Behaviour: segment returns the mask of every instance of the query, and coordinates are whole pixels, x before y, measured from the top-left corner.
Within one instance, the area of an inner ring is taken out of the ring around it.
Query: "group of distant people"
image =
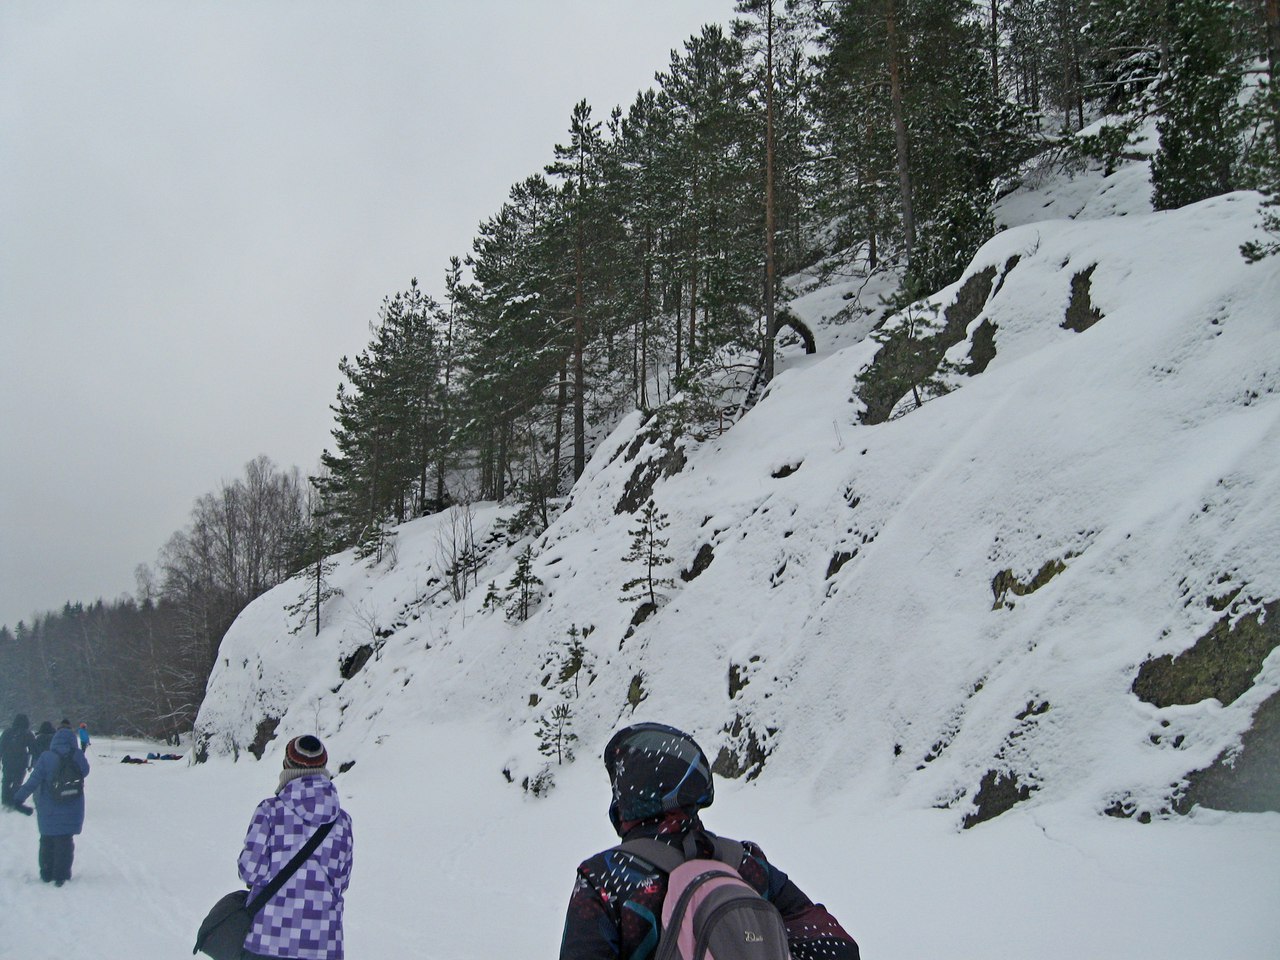
[[[64,718],[56,730],[50,721],[45,721],[36,734],[32,734],[28,715],[19,713],[0,736],[0,773],[2,777],[0,804],[5,808],[29,815],[35,811],[40,836],[38,859],[41,881],[61,887],[70,879],[74,852],[74,837],[82,831],[84,817],[83,779],[89,774],[89,764],[85,754],[90,742],[87,723],[81,722],[78,730],[73,730],[70,721]],[[34,796],[34,811],[24,801]]]
[[[578,868],[562,937],[559,960],[655,960],[659,957],[683,960],[714,955],[717,960],[859,960],[859,945],[821,904],[815,904],[752,843],[726,840],[707,832],[698,813],[715,798],[710,763],[693,738],[675,727],[644,722],[618,731],[604,749],[604,762],[613,792],[608,816],[622,843],[585,860]],[[256,808],[237,864],[253,917],[238,960],[343,960],[343,904],[353,860],[352,819],[342,808],[327,765],[328,751],[316,735],[302,735],[287,742],[277,790]],[[708,939],[706,953],[696,952],[685,937],[701,923]],[[201,942],[196,946],[213,956],[232,957],[235,949],[219,953]],[[684,920],[685,903],[707,905],[689,910]]]

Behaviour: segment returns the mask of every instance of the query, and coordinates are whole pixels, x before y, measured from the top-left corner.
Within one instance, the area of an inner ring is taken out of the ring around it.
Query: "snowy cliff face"
[[[866,339],[818,357],[792,356],[759,405],[724,434],[669,445],[655,423],[632,414],[599,446],[564,510],[541,537],[512,544],[493,533],[505,510],[489,504],[418,520],[400,528],[393,556],[370,568],[345,553],[328,581],[343,592],[326,603],[319,636],[285,612],[306,584],[285,583],[250,606],[227,635],[197,726],[210,754],[279,749],[270,734],[314,730],[327,740],[334,766],[431,735],[435,724],[498,730],[506,752],[482,759],[518,787],[548,788],[558,768],[545,751],[555,707],[578,755],[594,757],[617,724],[653,718],[693,731],[724,775],[809,784],[820,794],[912,809],[947,807],[959,827],[995,815],[1012,804],[1064,803],[1076,809],[1144,818],[1172,809],[1191,772],[1211,768],[1224,753],[1248,771],[1251,720],[1280,690],[1280,508],[1280,260],[1247,266],[1237,251],[1259,222],[1256,194],[1231,194],[1173,212],[1150,213],[1144,163],[1007,197],[999,214],[1009,227],[981,250],[961,281]],[[639,566],[622,561],[648,497],[668,522],[657,611],[620,598]],[[541,585],[526,622],[484,603],[491,582],[504,597],[526,545]],[[465,540],[474,540],[481,567],[458,600],[444,570]],[[802,296],[793,308],[815,327],[842,302],[836,287]],[[1232,791],[1233,771],[1219,763],[1215,788]],[[840,330],[825,330],[825,343],[850,343]]]

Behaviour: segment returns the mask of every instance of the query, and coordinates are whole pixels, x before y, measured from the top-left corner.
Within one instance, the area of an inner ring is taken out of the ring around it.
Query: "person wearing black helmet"
[[[608,817],[625,844],[642,839],[657,840],[677,853],[677,859],[715,859],[729,849],[738,875],[780,912],[792,960],[859,960],[859,945],[821,904],[815,904],[780,870],[768,861],[760,847],[749,841],[738,845],[708,833],[698,813],[714,801],[714,785],[709,762],[693,738],[674,727],[644,722],[618,731],[606,746],[603,759],[613,791]],[[615,846],[581,862],[569,902],[560,953],[561,960],[652,960],[661,937],[669,873],[636,854]]]

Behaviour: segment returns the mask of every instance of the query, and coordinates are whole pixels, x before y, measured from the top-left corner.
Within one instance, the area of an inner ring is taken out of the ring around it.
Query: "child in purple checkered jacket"
[[[318,737],[307,735],[291,739],[286,748],[277,794],[262,801],[255,810],[239,860],[240,877],[251,887],[251,899],[289,862],[295,852],[325,823],[335,823],[328,836],[271,900],[257,913],[244,945],[243,960],[266,958],[281,960],[339,960],[343,958],[343,898],[349,879],[352,861],[351,817],[342,809],[327,766],[327,752]]]

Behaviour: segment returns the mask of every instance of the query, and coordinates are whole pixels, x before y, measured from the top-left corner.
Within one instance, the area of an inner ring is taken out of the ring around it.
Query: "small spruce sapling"
[[[624,562],[637,563],[642,566],[642,574],[627,581],[622,588],[624,601],[645,600],[656,608],[658,597],[658,588],[674,586],[674,580],[660,576],[657,572],[659,568],[672,562],[673,558],[662,553],[670,541],[659,536],[669,525],[667,514],[658,511],[654,502],[651,498],[640,513],[637,525],[631,532],[631,546],[629,552],[622,558]]]
[[[574,758],[572,746],[578,738],[572,731],[573,712],[567,704],[561,703],[553,708],[548,714],[540,718],[538,732],[539,752],[550,758],[554,758],[558,765],[572,762]]]
[[[300,620],[291,628],[290,633],[297,635],[313,617],[317,637],[321,628],[321,613],[325,602],[334,597],[342,595],[342,590],[329,584],[328,579],[336,564],[330,559],[322,556],[318,556],[309,573],[308,585],[293,603],[285,607],[286,614],[291,618],[301,615]]]
[[[595,628],[589,625],[580,629],[572,624],[567,633],[567,639],[564,643],[564,653],[557,681],[563,687],[572,681],[572,698],[577,699],[580,694],[579,678],[584,669],[591,670],[587,666],[588,651],[583,641]],[[564,695],[568,695],[567,688]]]
[[[528,619],[532,608],[538,601],[538,588],[544,582],[532,572],[532,548],[527,546],[518,558],[515,571],[507,587],[509,598],[507,609],[507,615],[523,622]]]

